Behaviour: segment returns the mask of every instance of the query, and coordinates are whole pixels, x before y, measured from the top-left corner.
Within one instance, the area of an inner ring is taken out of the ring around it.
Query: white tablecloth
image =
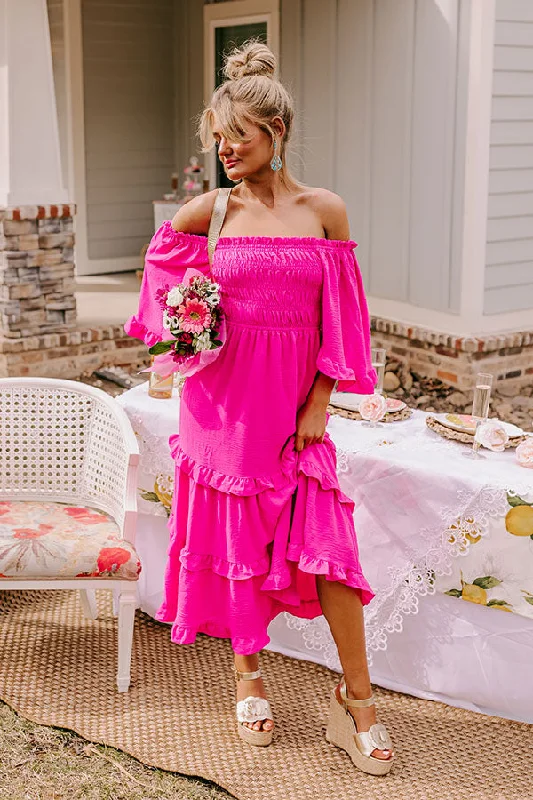
[[[410,420],[372,429],[336,416],[329,420],[328,430],[338,449],[338,470],[342,489],[356,502],[355,521],[364,571],[377,596],[366,609],[367,642],[373,680],[381,685],[467,707],[533,722],[533,696],[529,688],[529,666],[533,649],[533,606],[527,598],[533,591],[533,542],[529,536],[510,535],[504,523],[517,500],[533,501],[533,474],[517,465],[512,452],[492,454],[482,461],[471,461],[460,456],[465,446],[445,440],[427,429],[423,412],[416,412]],[[148,397],[146,383],[116,398],[130,417],[141,444],[140,517],[137,546],[144,565],[140,583],[141,608],[153,616],[160,603],[167,543],[166,514],[172,488],[173,465],[168,451],[167,438],[178,429],[179,400],[154,400]],[[271,648],[339,669],[336,652],[324,618],[304,622],[284,613],[270,625]]]

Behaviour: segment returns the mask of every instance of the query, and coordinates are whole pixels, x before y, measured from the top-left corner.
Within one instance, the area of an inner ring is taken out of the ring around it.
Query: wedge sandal
[[[267,746],[271,744],[273,737],[273,731],[257,731],[247,727],[244,723],[251,724],[273,718],[271,707],[267,699],[251,696],[237,702],[236,711],[238,727],[238,735],[247,743],[254,746]],[[260,668],[256,671],[252,672],[241,672],[235,670],[236,681],[245,680],[251,681],[260,678],[262,675]]]
[[[355,766],[366,773],[378,776],[387,774],[391,769],[394,758],[394,754],[387,760],[375,758],[371,754],[375,749],[392,751],[393,747],[392,741],[384,724],[375,723],[367,732],[358,733],[355,721],[348,708],[362,708],[371,706],[375,704],[374,696],[364,700],[348,699],[344,677],[339,687],[342,703],[338,701],[335,690],[332,692],[326,738],[330,743],[346,751]]]

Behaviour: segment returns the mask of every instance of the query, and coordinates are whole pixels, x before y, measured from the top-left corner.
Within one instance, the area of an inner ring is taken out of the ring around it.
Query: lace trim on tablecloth
[[[389,571],[390,582],[388,588],[376,586],[376,597],[365,609],[365,624],[368,662],[372,664],[372,652],[386,649],[388,634],[402,632],[404,615],[417,613],[419,597],[435,593],[435,577],[452,573],[452,559],[466,556],[470,546],[468,535],[484,536],[488,534],[491,519],[505,514],[509,510],[508,495],[525,495],[532,490],[528,484],[508,490],[488,486],[478,487],[473,491],[460,490],[457,494],[457,505],[453,508],[442,508],[439,523],[422,531],[418,543],[408,555],[408,564],[405,568],[391,567]],[[287,629],[301,634],[301,641],[305,649],[323,653],[322,659],[330,669],[342,672],[337,651],[327,623],[324,617],[308,620],[297,619],[285,611],[283,616]],[[341,487],[344,479],[350,474],[350,454],[339,450],[337,465]]]

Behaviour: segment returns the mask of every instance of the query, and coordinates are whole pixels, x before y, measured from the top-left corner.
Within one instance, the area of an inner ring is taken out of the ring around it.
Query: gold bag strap
[[[228,188],[219,188],[217,196],[213,207],[208,234],[208,252],[210,265],[212,264],[215,248],[218,241],[225,217],[227,209],[230,194],[232,190],[232,186]]]

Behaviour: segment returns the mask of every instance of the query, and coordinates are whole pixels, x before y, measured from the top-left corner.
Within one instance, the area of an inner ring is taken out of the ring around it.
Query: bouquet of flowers
[[[174,339],[159,342],[149,348],[149,352],[155,357],[151,369],[164,377],[178,371],[187,377],[207,365],[213,359],[213,355],[207,355],[223,345],[223,319],[220,307],[220,287],[209,278],[194,270],[187,270],[183,282],[171,287],[158,290],[157,301],[162,310],[164,328]]]

